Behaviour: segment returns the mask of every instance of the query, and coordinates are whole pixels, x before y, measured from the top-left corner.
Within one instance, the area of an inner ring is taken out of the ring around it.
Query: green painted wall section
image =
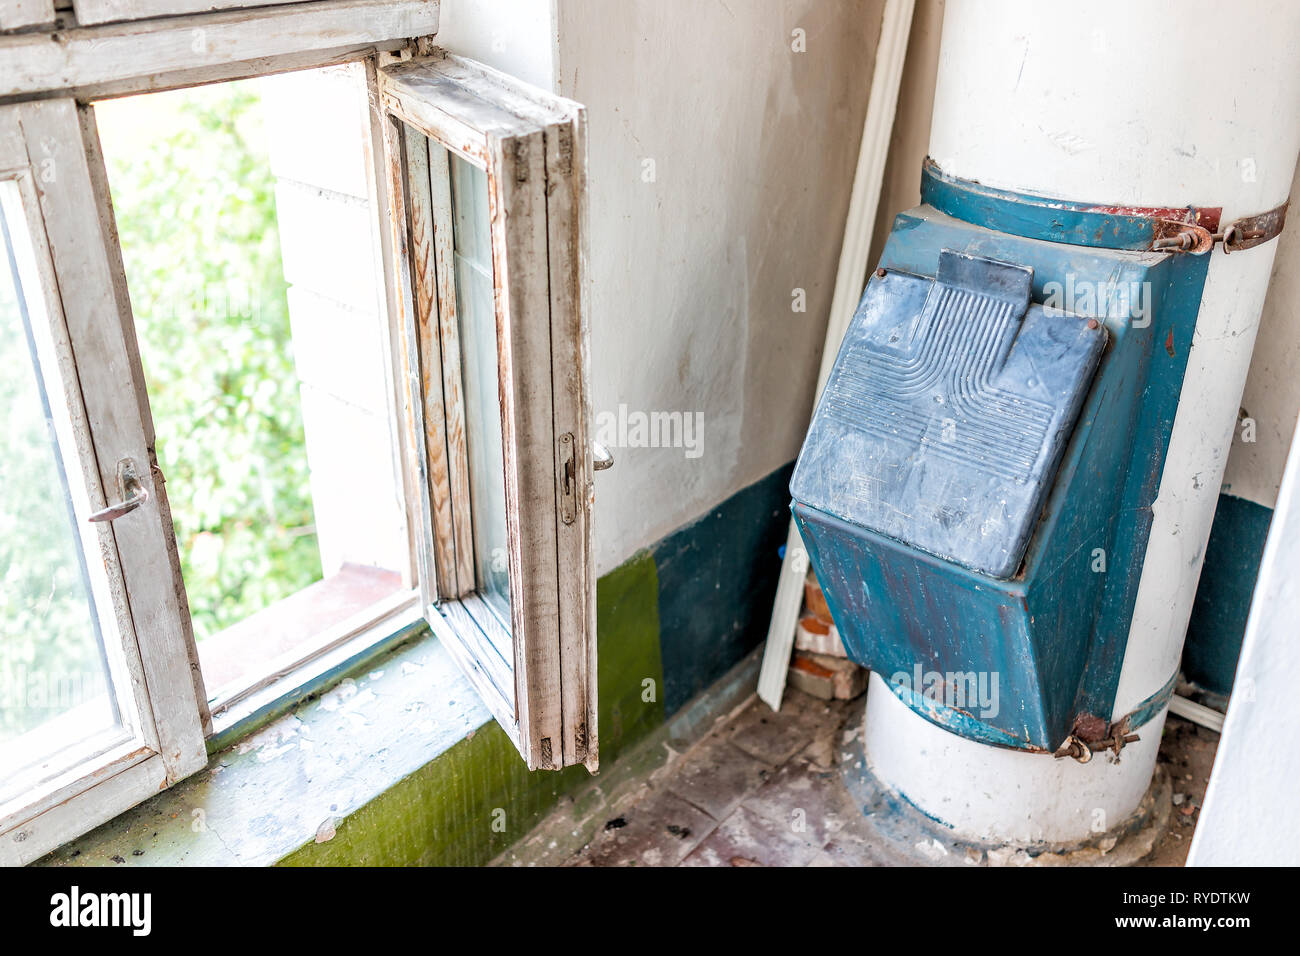
[[[612,763],[622,752],[661,724],[665,717],[663,698],[664,677],[660,645],[659,582],[656,564],[650,552],[641,552],[623,565],[599,579],[597,583],[599,734],[600,757],[603,764]]]
[[[530,773],[509,740],[471,693],[449,657],[426,632],[358,667],[338,686],[317,689],[286,712],[213,754],[209,767],[48,855],[41,863],[66,866],[137,865],[472,865],[487,862],[524,836],[557,802],[590,778],[585,768]],[[698,519],[599,579],[597,586],[599,741],[601,764],[607,770],[632,747],[663,727],[675,712],[686,716],[715,699],[691,696],[714,685],[762,637],[780,563],[777,551],[788,518],[788,465],[729,497]],[[203,813],[204,827],[193,825],[194,813]]]
[[[578,766],[558,773],[528,771],[510,740],[493,720],[436,759],[405,778],[338,824],[334,838],[326,842],[307,844],[280,862],[288,866],[373,865],[476,865],[488,861],[528,832],[560,797],[588,779],[587,770]],[[599,721],[601,761],[606,766],[663,722],[663,678],[659,644],[658,583],[655,563],[650,553],[641,553],[597,582]]]

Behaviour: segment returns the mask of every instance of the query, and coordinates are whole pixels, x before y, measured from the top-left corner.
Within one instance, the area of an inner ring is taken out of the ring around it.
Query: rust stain
[[[1202,227],[1212,233],[1217,232],[1222,214],[1222,207],[1152,207],[1109,205],[1091,205],[1082,207],[1080,211],[1110,215],[1127,218],[1131,224],[1134,220],[1151,219],[1160,219]]]
[[[1234,221],[1224,233],[1224,251],[1248,249],[1277,237],[1284,228],[1290,200],[1267,212]]]
[[[1106,720],[1090,713],[1085,712],[1076,716],[1073,724],[1071,733],[1087,743],[1091,744],[1103,739],[1107,736],[1108,724]]]
[[[1176,352],[1174,342],[1173,328],[1170,328],[1165,343],[1165,349],[1170,357],[1176,357]]]

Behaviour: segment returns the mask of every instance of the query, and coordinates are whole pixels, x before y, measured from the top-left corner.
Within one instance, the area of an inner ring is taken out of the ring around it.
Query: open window
[[[415,0],[340,2],[158,19],[138,27],[144,68],[125,67],[112,51],[117,26],[74,37],[76,76],[19,70],[0,113],[0,433],[0,775],[0,864],[29,862],[205,766],[208,745],[229,740],[415,632],[423,614],[534,770],[597,764],[594,576],[589,554],[593,471],[610,463],[590,440],[583,293],[585,150],[583,109],[472,62],[441,53],[410,59],[436,25],[436,4]],[[198,276],[206,295],[232,278],[249,291],[274,289],[276,309],[235,309],[224,293],[216,338],[202,336],[206,313],[174,285]],[[230,100],[272,108],[270,153],[254,163],[222,137]],[[214,559],[224,530],[290,556],[295,576],[269,575],[241,551],[234,602]],[[151,108],[127,123],[143,101],[191,94],[211,106],[194,136]],[[227,163],[132,168],[157,159],[149,138],[158,133],[191,153]],[[208,71],[171,52],[200,22],[214,45]],[[132,12],[114,0],[86,0],[75,8],[116,20]],[[238,257],[226,229],[237,229],[272,258]],[[225,510],[212,504],[222,482],[253,490]],[[252,448],[250,414],[286,440]],[[38,59],[48,39],[23,32],[14,50]],[[181,14],[199,3],[159,0],[148,9]]]
[[[152,427],[97,150],[87,110],[67,98],[0,107],[0,386],[6,410],[0,461],[6,492],[0,511],[0,548],[21,550],[5,555],[0,649],[0,863],[22,863],[139,802],[206,764],[203,708],[169,508],[155,458]]]
[[[581,276],[585,177],[584,113],[579,105],[529,87],[472,61],[435,51],[433,55],[384,67],[378,71],[393,219],[397,287],[404,338],[402,375],[409,386],[408,418],[423,540],[422,598],[430,625],[453,654],[532,769],[553,769],[582,763],[595,770],[597,756],[594,580],[590,557],[592,447],[590,443]]]
[[[172,492],[172,515],[203,681],[216,732],[228,736],[231,727],[349,646],[388,638],[417,608],[416,577],[408,526],[379,235],[388,215],[372,194],[366,69],[362,63],[347,64],[93,102],[161,465]]]

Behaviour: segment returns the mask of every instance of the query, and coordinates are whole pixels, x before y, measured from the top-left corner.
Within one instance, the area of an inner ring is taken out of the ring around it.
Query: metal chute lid
[[[847,332],[796,465],[790,491],[797,502],[994,577],[1009,578],[1016,573],[1105,344],[1106,332],[1098,322],[1029,303],[1033,272],[1029,267],[944,249],[940,254],[936,278],[893,272],[871,279]]]

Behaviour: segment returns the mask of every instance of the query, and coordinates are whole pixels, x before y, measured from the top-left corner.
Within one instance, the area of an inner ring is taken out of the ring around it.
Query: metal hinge
[[[1209,251],[1217,244],[1221,244],[1225,254],[1251,248],[1276,238],[1283,231],[1290,200],[1264,213],[1235,220],[1220,232],[1211,233],[1202,226],[1165,219],[1156,220],[1151,247],[1151,251],[1185,252],[1198,256]]]

